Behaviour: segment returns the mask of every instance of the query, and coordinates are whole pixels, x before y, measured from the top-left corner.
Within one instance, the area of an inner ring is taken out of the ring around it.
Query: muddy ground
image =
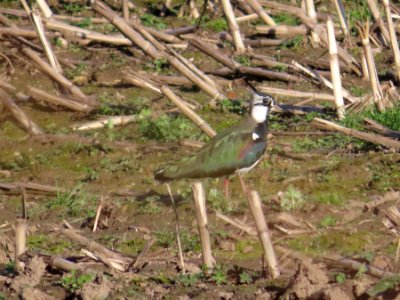
[[[275,114],[271,116],[268,148],[260,164],[245,177],[245,181],[260,194],[282,273],[280,278],[272,280],[262,259],[262,249],[257,237],[226,223],[215,215],[219,212],[253,230],[254,224],[238,180],[232,176],[229,199],[223,194],[223,179],[204,179],[213,254],[218,265],[214,271],[202,270],[200,245],[191,190],[191,182],[183,180],[170,184],[178,206],[186,273],[179,269],[175,239],[175,221],[166,186],[153,181],[153,169],[195,151],[193,147],[181,146],[184,139],[207,141],[207,137],[177,110],[171,102],[153,93],[119,81],[123,71],[140,70],[153,74],[173,75],[177,73],[162,62],[155,62],[129,47],[112,47],[96,44],[83,47],[71,42],[65,49],[56,43],[54,47],[56,55],[73,64],[73,68],[63,67],[67,77],[100,102],[99,108],[89,114],[73,112],[34,101],[18,102],[24,112],[48,134],[44,137],[33,137],[24,132],[0,104],[0,299],[190,299],[305,299],[367,299],[379,296],[383,299],[394,299],[398,293],[399,277],[395,276],[400,266],[395,260],[398,241],[396,228],[390,229],[383,224],[390,209],[397,209],[400,185],[400,155],[392,150],[335,133],[322,132],[311,125],[309,116]],[[225,101],[217,111],[207,107],[210,97],[195,87],[173,87],[177,93],[202,105],[197,112],[218,131],[242,120],[250,93],[243,81],[237,77],[225,91],[232,101]],[[20,48],[7,36],[0,38],[0,50],[11,60],[0,59],[1,76],[23,92],[30,85],[55,93],[55,84],[20,52]],[[128,261],[133,263],[146,246],[153,241],[141,262],[121,272],[85,256],[80,245],[63,234],[65,220],[82,235],[110,249],[123,253]],[[304,57],[314,59],[327,56],[325,49],[313,49],[305,38],[292,45],[254,49],[258,53],[289,62],[294,58]],[[28,229],[27,251],[16,265],[14,258],[15,221],[21,214],[21,198],[25,192]],[[80,132],[72,131],[74,125],[114,115],[137,115],[136,121],[124,126],[108,124],[105,128]],[[220,65],[190,46],[181,53],[205,71],[215,69]],[[346,73],[342,84],[352,92],[368,93],[369,84]],[[92,16],[93,12],[78,4],[61,3],[57,12],[77,16]],[[304,91],[322,91],[303,79],[297,83],[263,82],[271,86]],[[76,263],[82,269],[72,272],[64,272],[49,263],[52,257],[61,257]],[[174,15],[163,18],[154,18],[153,26],[177,26],[191,23],[189,18],[178,19]],[[209,22],[197,33],[200,37],[218,41],[220,29]],[[47,191],[27,187],[24,192],[18,187],[20,182],[42,184],[56,189]],[[92,232],[95,214],[102,198],[104,205],[96,232]],[[377,66],[381,70],[391,67],[391,62],[383,53]],[[220,43],[220,51],[233,56],[231,44]],[[152,12],[143,3],[134,11],[151,16]],[[12,17],[12,21],[21,26],[29,25],[25,18]],[[294,99],[276,97],[278,104],[294,104]],[[349,268],[343,264],[344,257],[360,264]],[[331,103],[314,102],[310,104],[320,107],[332,107]],[[20,8],[18,3],[5,1],[4,7]],[[237,58],[242,63],[252,63],[247,56]],[[370,267],[378,268],[380,276],[372,275]],[[383,199],[389,200],[376,207],[372,203]],[[250,33],[254,24],[242,25]],[[261,83],[262,79],[252,78],[255,83]]]

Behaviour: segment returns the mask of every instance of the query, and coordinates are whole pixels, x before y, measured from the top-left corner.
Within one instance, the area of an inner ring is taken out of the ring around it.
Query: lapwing
[[[184,158],[179,162],[166,165],[154,172],[154,178],[159,181],[164,182],[180,179],[190,179],[211,178],[227,176],[237,173],[240,175],[249,171],[257,165],[261,159],[267,145],[266,137],[268,125],[268,116],[274,103],[274,99],[269,95],[256,92],[253,96],[250,105],[250,113],[248,117],[235,126],[225,129],[215,136],[197,152],[191,156]]]

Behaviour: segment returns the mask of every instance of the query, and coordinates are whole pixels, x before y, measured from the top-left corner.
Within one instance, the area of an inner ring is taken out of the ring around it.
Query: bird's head
[[[251,115],[256,122],[259,123],[265,122],[269,113],[271,108],[275,105],[275,101],[271,95],[265,94],[257,92],[258,93],[254,93],[251,103]]]

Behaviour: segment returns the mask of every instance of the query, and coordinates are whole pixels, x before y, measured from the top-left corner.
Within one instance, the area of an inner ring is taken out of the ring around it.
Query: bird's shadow
[[[160,193],[152,189],[142,194],[136,196],[135,199],[138,203],[142,203],[146,201],[150,198],[152,198],[157,197],[158,201],[159,202],[168,207],[173,205],[172,204],[171,199],[166,187],[165,188],[165,193]],[[178,206],[183,203],[185,199],[182,196],[177,194],[173,194],[174,202],[175,200],[175,205]]]

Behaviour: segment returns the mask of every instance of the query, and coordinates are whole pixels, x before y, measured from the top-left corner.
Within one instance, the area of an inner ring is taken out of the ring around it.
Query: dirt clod
[[[292,287],[293,292],[298,298],[303,299],[309,297],[318,291],[322,289],[326,288],[329,281],[329,279],[324,269],[322,264],[307,263],[300,264],[299,270],[294,280],[294,283]]]
[[[18,276],[12,281],[11,288],[18,293],[23,293],[27,287],[34,287],[39,284],[41,279],[45,272],[46,265],[41,257],[35,255],[30,261],[25,270],[24,274]]]

